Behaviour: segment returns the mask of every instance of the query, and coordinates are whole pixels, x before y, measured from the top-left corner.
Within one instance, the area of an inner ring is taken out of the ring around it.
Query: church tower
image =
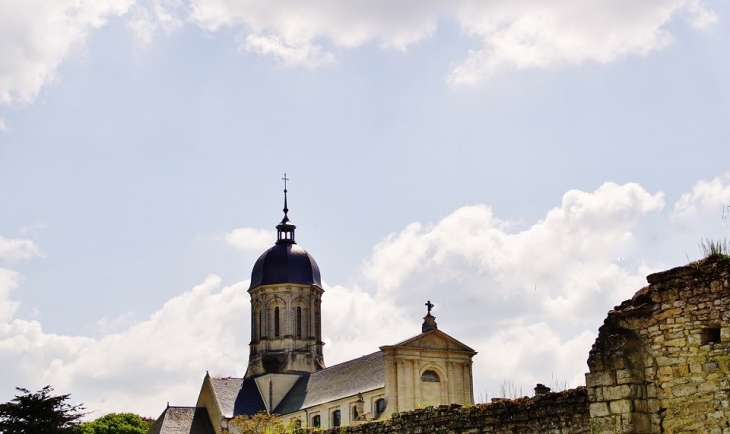
[[[245,378],[259,377],[265,374],[297,374],[311,373],[325,368],[321,335],[321,297],[323,293],[319,269],[313,257],[297,244],[295,238],[295,226],[288,218],[286,174],[284,180],[284,217],[277,227],[277,239],[274,245],[260,256],[253,267],[249,292],[251,299],[251,338],[249,362]]]

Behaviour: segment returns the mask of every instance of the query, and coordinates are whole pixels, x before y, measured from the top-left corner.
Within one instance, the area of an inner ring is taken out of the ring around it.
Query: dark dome
[[[261,255],[256,262],[252,271],[250,289],[263,285],[286,283],[313,285],[322,288],[319,268],[313,257],[295,243],[278,243]]]

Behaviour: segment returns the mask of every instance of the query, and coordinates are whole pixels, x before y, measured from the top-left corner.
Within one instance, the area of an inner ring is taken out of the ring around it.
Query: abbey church
[[[439,329],[431,312],[432,303],[426,302],[427,311],[420,333],[396,343],[381,346],[378,352],[328,367],[325,362],[321,328],[326,326],[321,317],[321,305],[324,292],[318,266],[313,257],[295,242],[295,225],[289,220],[286,186],[284,192],[284,217],[278,225],[276,244],[261,255],[253,266],[249,291],[251,306],[251,338],[248,368],[242,378],[216,378],[205,375],[195,406],[187,407],[168,406],[149,431],[153,434],[222,434],[233,417],[266,412],[279,415],[285,423],[293,423],[298,426],[328,428],[384,418],[393,413],[442,404],[473,404],[472,363],[475,351]]]

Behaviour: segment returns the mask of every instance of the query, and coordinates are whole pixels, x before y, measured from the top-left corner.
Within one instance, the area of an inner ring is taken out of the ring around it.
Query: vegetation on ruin
[[[708,238],[703,240],[699,243],[699,247],[704,259],[723,258],[730,258],[730,244],[726,238],[719,240],[713,240]]]
[[[251,416],[237,416],[228,422],[228,429],[223,431],[228,434],[292,434],[298,432],[298,428],[291,424],[285,425],[277,415],[261,412]]]

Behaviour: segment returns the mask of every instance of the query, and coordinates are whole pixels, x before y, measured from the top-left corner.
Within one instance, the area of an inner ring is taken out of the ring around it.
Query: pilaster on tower
[[[296,227],[288,217],[287,179],[284,175],[284,217],[277,227],[277,239],[274,245],[260,256],[253,267],[249,292],[252,306],[250,355],[246,378],[269,374],[297,374],[313,372],[324,368],[323,345],[321,338],[321,297],[323,293],[319,268],[314,258],[297,244],[294,236]]]

